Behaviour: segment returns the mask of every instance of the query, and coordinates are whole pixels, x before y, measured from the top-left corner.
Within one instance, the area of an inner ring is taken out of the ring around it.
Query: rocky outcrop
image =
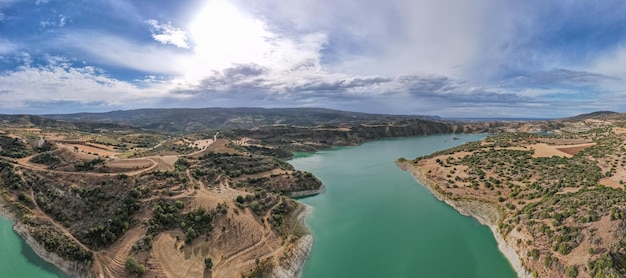
[[[491,204],[477,200],[460,199],[458,200],[447,198],[441,194],[435,189],[436,183],[427,177],[420,168],[415,166],[409,161],[396,161],[396,163],[402,170],[411,172],[418,182],[430,190],[435,197],[449,205],[463,215],[471,217],[477,220],[481,224],[489,227],[498,243],[498,247],[501,252],[508,260],[520,278],[530,278],[531,274],[525,269],[522,263],[522,254],[512,240],[508,240],[499,232],[498,225],[501,215],[497,207]]]
[[[279,264],[274,269],[272,273],[272,277],[281,278],[287,278],[300,277],[305,264],[311,251],[313,243],[313,238],[311,234],[307,234],[300,237],[288,247],[279,260]],[[312,207],[300,203],[299,211],[297,213],[297,222],[304,227],[304,218],[312,211]]]
[[[287,278],[300,277],[304,266],[312,248],[313,238],[310,234],[303,236],[299,238],[289,250],[285,252],[285,256],[279,260],[281,261],[274,270],[272,276],[278,278]]]
[[[325,190],[325,186],[323,185],[316,189],[312,190],[308,190],[292,192],[291,192],[287,195],[292,198],[296,198],[307,197],[317,195],[321,193]]]

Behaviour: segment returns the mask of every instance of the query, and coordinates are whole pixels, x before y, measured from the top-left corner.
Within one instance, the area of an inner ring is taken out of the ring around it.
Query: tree
[[[250,205],[251,210],[258,214],[261,212],[261,206],[259,202],[257,201],[253,201]]]
[[[574,278],[578,276],[578,270],[576,266],[574,265],[570,265],[566,270],[566,274],[567,272],[568,277]]]
[[[128,272],[141,275],[145,274],[146,268],[145,270],[145,266],[137,262],[135,258],[131,256],[132,257],[128,257],[125,263],[125,268]]]
[[[206,266],[208,269],[212,269],[213,265],[212,260],[210,257],[206,257],[204,261]]]
[[[191,227],[190,226],[187,230],[186,235],[186,240],[188,243],[193,241],[197,236],[197,232]]]

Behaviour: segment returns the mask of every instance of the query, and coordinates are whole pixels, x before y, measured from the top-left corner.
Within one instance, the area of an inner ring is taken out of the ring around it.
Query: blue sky
[[[561,117],[601,110],[626,112],[626,4],[616,0],[597,1],[407,0],[230,0],[180,1],[158,0],[0,0],[0,113],[53,113],[94,112],[152,107],[319,107],[376,113],[437,115],[447,117]]]

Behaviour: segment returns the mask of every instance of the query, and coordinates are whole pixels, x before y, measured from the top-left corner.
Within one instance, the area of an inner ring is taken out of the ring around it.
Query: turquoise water
[[[0,277],[12,277],[16,278],[25,277],[49,278],[64,277],[69,277],[53,265],[40,258],[36,254],[12,229],[13,224],[10,220],[0,217]]]
[[[301,154],[289,162],[299,169],[312,172],[327,186],[324,194],[299,200],[315,209],[305,220],[314,237],[313,249],[304,269],[303,278],[342,277],[433,277],[496,278],[517,277],[509,263],[497,248],[497,244],[490,230],[473,219],[463,216],[449,206],[439,201],[425,188],[417,183],[410,174],[399,169],[393,161],[399,157],[412,158],[466,142],[479,140],[485,135],[453,135],[460,139],[454,141],[452,135],[437,135],[375,141],[358,146],[333,149],[306,155]]]
[[[299,200],[314,207],[313,213],[307,217],[306,221],[314,236],[314,246],[303,272],[303,278],[334,277],[485,277],[515,277],[515,273],[498,249],[490,230],[472,219],[461,215],[450,207],[435,199],[428,190],[418,184],[408,172],[402,171],[392,162],[399,157],[412,158],[466,142],[480,140],[483,135],[454,135],[461,140],[452,140],[451,134],[375,141],[355,147],[342,147],[310,154],[299,154],[291,162],[296,168],[313,172],[328,188],[323,194]],[[38,257],[12,229],[12,222],[0,217],[0,277],[68,277],[64,273],[51,264]]]

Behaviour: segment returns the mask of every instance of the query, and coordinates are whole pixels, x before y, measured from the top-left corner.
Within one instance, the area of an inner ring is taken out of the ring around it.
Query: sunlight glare
[[[265,23],[255,19],[239,10],[236,6],[224,0],[212,0],[199,10],[189,26],[189,31],[193,45],[194,56],[187,71],[191,78],[200,78],[209,74],[211,70],[221,70],[230,67],[234,64],[261,63],[271,47],[269,40],[273,37],[272,33],[268,32]]]

